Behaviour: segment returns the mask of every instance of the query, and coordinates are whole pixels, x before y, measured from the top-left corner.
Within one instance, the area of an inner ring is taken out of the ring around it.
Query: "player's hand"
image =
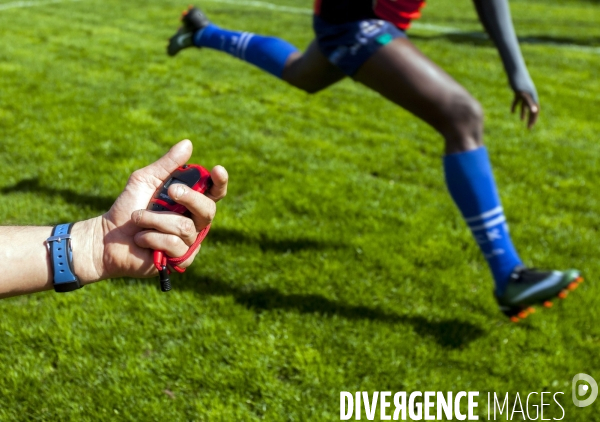
[[[157,188],[180,166],[185,165],[191,156],[193,147],[190,141],[184,140],[172,147],[169,152],[153,164],[136,171],[131,175],[124,190],[107,213],[96,219],[89,220],[75,225],[74,230],[79,226],[82,231],[86,225],[93,225],[93,263],[96,275],[77,273],[84,282],[96,281],[102,279],[126,276],[133,277],[147,277],[156,275],[157,271],[153,263],[153,249],[164,250],[169,256],[176,257],[184,255],[201,230],[211,223],[214,218],[216,210],[215,202],[223,198],[227,191],[228,173],[222,166],[216,166],[211,172],[213,187],[204,195],[180,184],[170,186],[168,193],[177,202],[185,206],[192,213],[192,219],[176,213],[146,211],[146,209]],[[191,264],[195,256],[194,255],[179,266],[186,268]]]
[[[535,124],[538,118],[540,110],[540,106],[534,100],[530,93],[523,91],[515,91],[515,97],[512,104],[511,111],[513,114],[520,104],[520,117],[523,122],[527,117],[527,126],[530,130]]]

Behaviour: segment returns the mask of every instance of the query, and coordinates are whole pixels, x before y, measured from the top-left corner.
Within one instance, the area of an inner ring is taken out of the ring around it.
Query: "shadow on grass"
[[[257,312],[279,310],[308,314],[314,314],[326,317],[336,316],[351,320],[368,320],[391,324],[409,324],[421,336],[431,338],[444,348],[455,349],[462,348],[485,334],[484,330],[469,322],[453,319],[438,321],[431,321],[421,316],[400,315],[361,305],[349,305],[331,300],[316,294],[285,294],[274,288],[268,288],[254,289],[242,287],[236,287],[218,280],[204,278],[196,279],[185,277],[177,285],[185,289],[192,290],[202,295],[217,296],[232,296],[236,303]]]
[[[474,31],[475,32],[452,32],[436,35],[426,35],[410,34],[410,38],[416,40],[425,41],[438,40],[442,39],[457,44],[466,44],[476,46],[494,46],[486,33]],[[544,35],[534,35],[525,37],[519,37],[519,44],[547,45],[552,46],[564,46],[595,47],[600,48],[600,38],[592,37],[585,39],[564,37],[560,37]]]
[[[66,203],[89,207],[100,212],[106,212],[112,205],[115,198],[104,197],[100,196],[83,194],[67,189],[59,189],[40,184],[39,178],[23,179],[14,185],[2,188],[0,190],[1,194],[22,193],[33,193],[41,197],[62,197]]]
[[[292,252],[297,252],[303,250],[321,250],[346,248],[344,244],[314,240],[306,238],[284,239],[272,239],[261,233],[251,236],[237,230],[216,227],[211,229],[208,239],[211,242],[230,244],[245,244],[258,245],[263,252],[268,251],[273,251],[283,253]]]
[[[273,239],[261,233],[255,233],[252,237],[238,230],[216,227],[212,227],[209,236],[209,241],[227,244],[243,244],[258,245],[262,251],[272,251],[281,253],[296,252],[303,250],[314,250],[337,249],[345,247],[345,245],[336,243],[318,241],[306,238],[282,239]],[[41,184],[39,178],[23,179],[13,186],[1,188],[0,193],[4,194],[19,193],[33,193],[44,198],[60,197],[67,203],[90,208],[101,213],[108,211],[116,198],[82,194],[69,189],[59,189]]]
[[[455,319],[439,321],[432,321],[420,316],[403,316],[364,306],[343,304],[315,294],[285,294],[273,288],[257,289],[241,288],[230,285],[221,281],[203,278],[192,280],[192,274],[181,277],[176,286],[197,292],[202,295],[223,296],[232,296],[237,303],[258,312],[278,309],[305,314],[316,314],[328,317],[337,316],[352,320],[369,320],[392,324],[408,324],[413,326],[414,330],[422,336],[432,338],[442,347],[454,349],[464,347],[486,333],[481,328],[473,324]],[[213,228],[210,233],[210,240],[218,242],[236,244],[258,244],[262,251],[270,250],[283,253],[291,251],[307,250],[318,250],[344,247],[344,245],[317,241],[303,238],[290,240],[270,239],[263,235],[256,237],[250,237],[239,231],[229,229]],[[108,210],[115,199],[78,193],[68,189],[58,189],[41,185],[38,178],[22,180],[13,186],[0,189],[3,194],[19,192],[31,192],[47,197],[59,196],[69,203],[91,207],[100,212]],[[147,283],[157,283],[156,279],[146,279]]]

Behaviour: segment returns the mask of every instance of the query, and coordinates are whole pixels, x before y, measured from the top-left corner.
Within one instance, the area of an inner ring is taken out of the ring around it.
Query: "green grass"
[[[219,206],[217,220],[193,268],[175,280],[172,293],[160,294],[157,280],[117,280],[99,283],[67,296],[50,292],[0,301],[0,420],[136,421],[235,420],[310,421],[339,420],[339,391],[461,391],[500,392],[560,391],[569,422],[597,420],[598,402],[586,409],[575,409],[570,398],[570,380],[581,371],[599,379],[600,317],[598,245],[600,157],[598,109],[600,86],[600,7],[592,1],[513,0],[515,23],[542,102],[542,118],[531,133],[508,110],[512,98],[495,49],[488,43],[464,34],[445,35],[422,28],[412,31],[413,41],[479,99],[486,110],[486,138],[514,240],[525,262],[541,267],[582,269],[588,281],[569,300],[518,325],[507,322],[496,310],[488,268],[446,191],[441,169],[442,140],[430,127],[348,79],[315,97],[306,95],[231,57],[212,51],[186,51],[174,60],[164,56],[165,39],[171,35],[183,3],[176,1],[77,1],[0,11],[0,189],[3,194],[0,215],[2,224],[49,224],[93,217],[108,208],[133,170],[153,161],[175,142],[188,137],[196,144],[192,163],[227,166],[231,177],[230,194]],[[312,38],[310,16],[211,2],[204,7],[214,21],[224,26],[281,36],[304,48]],[[431,0],[421,22],[471,31],[481,30],[469,1]],[[278,4],[310,9],[309,0],[277,0]],[[483,396],[478,410],[487,413]]]

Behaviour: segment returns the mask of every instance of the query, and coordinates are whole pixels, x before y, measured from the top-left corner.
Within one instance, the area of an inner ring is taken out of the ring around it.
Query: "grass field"
[[[413,42],[479,98],[486,112],[486,139],[514,240],[525,262],[543,268],[580,268],[587,280],[572,298],[515,326],[496,310],[488,268],[446,191],[441,168],[442,140],[432,129],[349,79],[315,96],[306,95],[229,56],[211,51],[187,51],[171,60],[163,49],[185,4],[174,0],[144,1],[13,2],[0,0],[0,223],[5,224],[50,224],[92,217],[108,209],[132,171],[155,160],[175,142],[186,137],[195,142],[194,163],[226,166],[231,176],[230,194],[220,205],[215,225],[192,269],[175,279],[172,293],[160,294],[157,280],[117,280],[99,283],[67,296],[50,292],[0,301],[0,421],[118,420],[141,421],[223,420],[318,421],[339,420],[340,391],[456,391],[504,392],[561,391],[568,422],[600,420],[598,403],[580,410],[571,403],[571,378],[580,371],[600,379],[599,226],[600,134],[600,3],[592,1],[512,0],[512,9],[525,56],[540,94],[543,115],[532,133],[508,111],[512,97],[495,48],[472,32],[482,31],[469,1],[432,0],[411,35]],[[304,48],[312,38],[309,0],[271,0],[284,9],[257,3],[243,6],[215,1],[202,3],[211,18],[222,26],[281,36]],[[555,406],[544,417],[561,417]],[[482,396],[480,414],[488,413]]]

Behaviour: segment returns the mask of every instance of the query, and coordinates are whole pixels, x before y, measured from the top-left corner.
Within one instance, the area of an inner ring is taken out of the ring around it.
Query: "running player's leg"
[[[425,56],[407,38],[397,38],[379,49],[354,73],[354,78],[428,123],[444,137],[445,147],[444,167],[447,186],[451,195],[462,214],[491,269],[496,286],[495,292],[502,310],[514,319],[527,316],[526,308],[532,304],[542,302],[555,296],[568,286],[572,288],[576,286],[575,280],[581,280],[577,271],[573,270],[564,272],[540,271],[525,269],[512,243],[496,186],[488,156],[482,140],[483,115],[481,106],[465,89]]]
[[[374,53],[355,74],[354,78],[428,123],[444,137],[446,156],[444,160],[448,188],[468,223],[473,222],[472,227],[477,228],[488,222],[489,229],[498,229],[496,243],[487,241],[486,230],[473,232],[493,271],[498,291],[503,290],[513,269],[521,263],[510,240],[506,227],[491,169],[483,143],[483,112],[478,102],[459,84],[438,66],[421,53],[407,38],[397,38]],[[495,255],[493,250],[501,250],[505,252]],[[491,226],[488,221],[499,223]]]
[[[483,112],[481,106],[467,91],[442,69],[424,55],[406,38],[398,38],[379,49],[364,63],[354,75],[354,79],[362,83],[431,125],[435,129],[444,137],[446,154],[468,151],[481,147],[483,143]]]
[[[309,93],[315,93],[343,79],[346,75],[339,69],[328,61],[326,57],[321,52],[316,41],[313,41],[304,53],[294,53],[290,56],[283,72],[282,79],[294,86],[303,90]]]
[[[292,85],[311,93],[317,92],[346,76],[323,56],[314,41],[303,55],[296,47],[284,40],[274,37],[264,36],[247,32],[235,31],[221,28],[211,22],[199,8],[190,8],[184,12],[181,18],[183,25],[171,39],[167,49],[168,55],[174,55],[185,48],[193,46],[200,48],[205,47],[225,52],[233,56],[250,63],[271,74],[286,81]]]

